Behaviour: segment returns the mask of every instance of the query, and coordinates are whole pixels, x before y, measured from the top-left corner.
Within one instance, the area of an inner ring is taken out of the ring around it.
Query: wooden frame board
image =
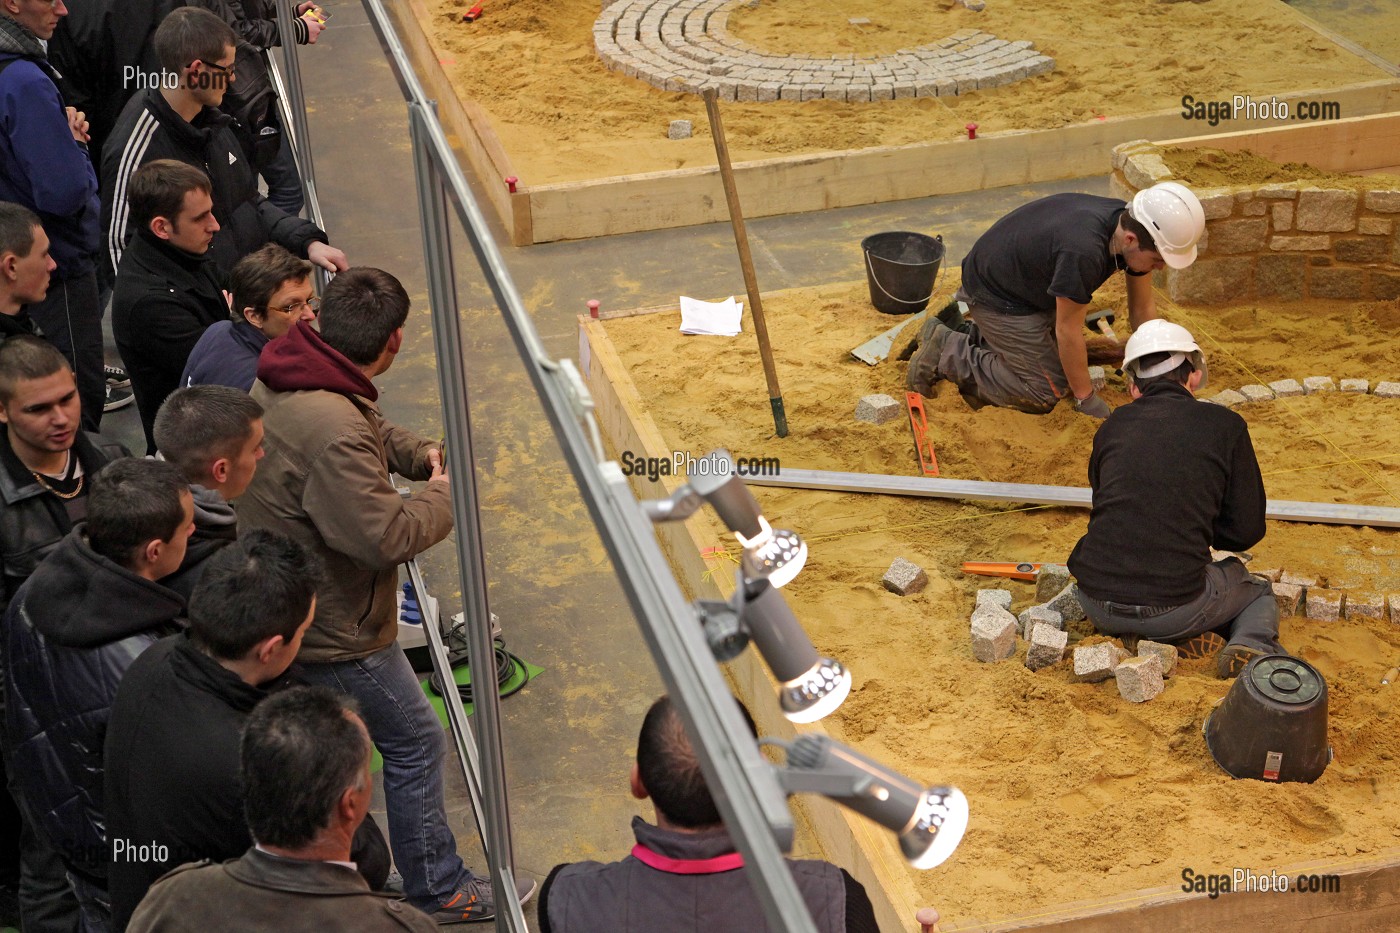
[[[1205,147],[1233,152],[1247,150],[1277,163],[1305,163],[1326,171],[1340,173],[1361,173],[1381,171],[1394,168],[1396,155],[1400,150],[1400,111],[1326,122],[1294,123],[1278,127],[1204,136],[1154,140],[1155,145],[1187,148]]]
[[[1173,137],[1184,124],[1179,108],[1046,130],[1006,132],[950,141],[816,153],[738,163],[733,167],[747,217],[756,218],[1101,174],[1113,147],[1129,140]],[[728,219],[717,166],[617,176],[577,182],[531,185],[524,179],[511,194],[504,180],[517,175],[484,110],[471,99],[459,99],[423,24],[432,21],[421,0],[406,0],[389,6],[404,45],[426,90],[438,100],[440,122],[455,139],[515,246],[719,222]],[[1344,114],[1363,116],[1400,111],[1400,78],[1390,78],[1336,88],[1303,90],[1277,95],[1279,100],[1336,100]],[[1304,17],[1298,16],[1331,42],[1348,44]],[[1222,121],[1210,134],[1231,132],[1229,121]],[[1332,128],[1344,120],[1319,125]]]
[[[1190,930],[1194,933],[1253,933],[1258,930],[1292,933],[1325,928],[1331,933],[1377,933],[1400,929],[1400,847],[1369,855],[1279,868],[1293,878],[1302,873],[1336,874],[1341,888],[1335,893],[1230,893],[1214,898],[1168,886],[1109,897],[1077,901],[992,922],[943,923],[940,933],[1155,933],[1162,930]],[[922,907],[916,891],[892,833],[822,798],[806,796],[791,801],[808,819],[826,856],[853,874],[868,890],[881,930],[919,931],[914,915]],[[594,401],[596,416],[614,455],[625,449],[641,457],[670,457],[672,445],[658,429],[606,332],[605,321],[580,316],[579,363]],[[658,539],[682,586],[693,598],[727,598],[733,586],[730,565],[707,566],[702,554],[721,543],[721,526],[704,510],[687,521],[655,525]],[[789,740],[796,728],[781,715],[776,698],[776,685],[753,651],[747,651],[725,668],[737,693],[750,707],[762,733]],[[665,476],[654,482],[641,475],[630,480],[639,498],[665,498],[683,483],[681,477]],[[1197,872],[1229,873],[1233,866],[1190,866]],[[608,314],[608,318],[675,310],[662,308]],[[824,732],[820,723],[802,727],[802,732]]]

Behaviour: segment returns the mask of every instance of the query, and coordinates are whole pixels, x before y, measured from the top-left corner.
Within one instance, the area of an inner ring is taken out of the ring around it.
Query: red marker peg
[[[597,300],[589,300],[587,303],[590,317],[597,320],[600,316],[600,302]]]
[[[509,193],[515,193],[517,189],[518,179],[516,176],[510,176],[505,178],[505,181],[508,187]]]
[[[978,124],[974,122],[968,122],[965,127],[967,134],[969,140],[975,140],[978,127]]]

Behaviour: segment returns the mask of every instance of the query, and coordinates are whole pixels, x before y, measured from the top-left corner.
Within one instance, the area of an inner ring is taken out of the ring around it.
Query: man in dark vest
[[[630,775],[631,793],[640,800],[650,797],[656,810],[656,826],[634,816],[633,827],[637,843],[629,857],[614,863],[585,862],[555,866],[542,887],[538,912],[541,933],[697,933],[704,930],[768,931],[751,881],[723,824],[680,718],[668,697],[661,697],[647,711],[638,740],[637,758]],[[822,861],[796,860],[788,862],[819,931],[878,931],[873,910],[864,888],[843,869]],[[742,710],[752,730],[754,726],[747,710]]]

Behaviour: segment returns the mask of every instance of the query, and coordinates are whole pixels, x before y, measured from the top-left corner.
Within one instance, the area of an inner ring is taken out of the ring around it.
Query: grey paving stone
[[[893,562],[881,580],[885,588],[901,596],[912,595],[921,591],[927,586],[928,578],[923,569],[902,557],[898,557]]]
[[[1073,669],[1076,677],[1087,682],[1102,682],[1112,677],[1114,670],[1120,662],[1118,647],[1111,643],[1103,643],[1092,646],[1077,647],[1072,651]]]
[[[1114,675],[1121,696],[1128,701],[1138,703],[1145,702],[1159,695],[1164,689],[1161,661],[1157,655],[1150,654],[1125,660],[1115,668]]]
[[[1063,658],[1068,639],[1068,634],[1043,623],[1036,623],[1031,631],[1025,664],[1032,670],[1037,671],[1060,662]]]
[[[1138,656],[1154,655],[1160,660],[1162,677],[1166,678],[1170,676],[1178,661],[1179,653],[1176,646],[1148,640],[1140,640],[1137,647]]]
[[[1319,588],[1309,588],[1304,598],[1306,619],[1317,621],[1337,621],[1342,615],[1345,603],[1345,593],[1341,591]]]
[[[1009,612],[1012,602],[1012,593],[1007,589],[988,588],[979,590],[976,595],[974,609],[981,608],[985,606],[994,606]]]
[[[974,657],[979,661],[988,663],[1006,659],[1014,655],[1016,648],[1016,629],[1015,618],[1010,613],[992,606],[974,614],[970,624],[971,646]]]

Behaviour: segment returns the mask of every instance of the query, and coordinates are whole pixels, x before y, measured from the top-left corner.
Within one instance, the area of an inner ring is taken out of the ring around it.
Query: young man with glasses
[[[233,82],[237,38],[232,29],[208,10],[182,6],[172,11],[155,31],[154,44],[163,70],[180,77],[176,87],[153,87],[129,100],[104,148],[102,164],[102,218],[106,243],[105,274],[113,276],[136,229],[129,212],[128,192],[134,172],[149,161],[172,158],[205,171],[210,178],[213,213],[222,229],[212,242],[211,256],[222,279],[239,259],[272,241],[332,272],[349,268],[344,253],[328,244],[328,236],[311,222],[288,214],[260,195],[252,160],[240,145],[227,116],[218,109]]]
[[[269,341],[283,335],[297,322],[315,320],[320,301],[313,296],[310,263],[299,259],[277,244],[268,244],[239,261],[230,274],[228,285],[232,296],[232,319],[218,322],[207,329],[191,351],[180,381],[182,386],[219,385],[250,391],[255,379],[260,354]]]
[[[146,164],[133,175],[128,188],[132,220],[138,231],[119,268],[113,299],[113,331],[118,349],[130,373],[149,453],[155,453],[153,426],[160,406],[177,387],[189,355],[207,327],[228,317],[228,305],[209,248],[220,227],[213,214],[210,180],[203,172],[177,160],[159,160]]]

